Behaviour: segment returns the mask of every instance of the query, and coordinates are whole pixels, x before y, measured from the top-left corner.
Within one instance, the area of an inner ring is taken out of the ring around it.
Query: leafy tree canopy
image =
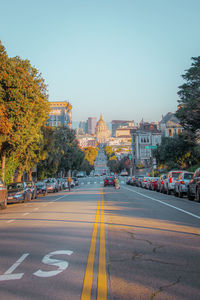
[[[192,64],[191,66],[182,77],[184,79],[185,83],[179,87],[178,93],[179,97],[178,104],[179,102],[179,107],[176,113],[176,115],[180,121],[181,124],[186,131],[190,139],[196,138],[198,136],[200,128],[200,56],[192,58]]]

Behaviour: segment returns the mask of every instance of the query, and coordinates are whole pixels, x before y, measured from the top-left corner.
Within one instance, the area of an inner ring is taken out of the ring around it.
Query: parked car
[[[157,184],[159,177],[153,177],[149,184],[149,190],[153,190],[153,191],[157,190]]]
[[[58,189],[59,190],[61,191],[63,188],[63,178],[57,178],[56,181],[57,179]]]
[[[0,179],[0,207],[1,209],[5,209],[7,205],[7,188],[2,179],[1,177]]]
[[[106,177],[104,180],[104,186],[115,186],[115,178],[113,177]]]
[[[196,198],[199,203],[200,201],[200,168],[198,168],[195,172],[192,179],[190,181],[188,185],[188,189],[187,194],[189,200],[194,200]]]
[[[78,178],[74,177],[72,177],[73,182],[74,180],[75,186],[78,186],[79,185],[79,181]]]
[[[31,192],[29,188],[25,182],[19,182],[15,183],[11,183],[7,185],[8,194],[7,203],[11,203],[20,202],[30,201],[31,199]]]
[[[172,193],[170,192],[174,192],[174,186],[175,182],[178,177],[183,171],[176,170],[168,172],[165,180],[164,181],[164,193],[167,193],[169,195]]]
[[[47,195],[47,187],[45,182],[41,181],[37,182],[35,184],[37,188],[37,195],[42,194],[45,196]]]
[[[133,181],[132,177],[128,177],[127,181],[126,182],[127,185],[132,185]]]
[[[181,198],[184,196],[182,195],[187,195],[188,189],[188,185],[194,174],[195,173],[189,172],[184,171],[184,172],[181,173],[175,182],[174,188],[174,192],[175,196],[177,196]]]
[[[31,194],[31,199],[36,199],[37,197],[37,187],[33,181],[30,181],[26,182],[26,183],[30,190]]]
[[[124,170],[125,171],[121,171],[120,176],[128,176],[128,172]]]
[[[136,186],[141,187],[142,185],[142,181],[144,177],[143,175],[138,175],[140,176],[137,176],[136,182]]]
[[[153,177],[149,177],[147,180],[147,182],[145,184],[145,188],[148,189],[150,188],[150,184],[153,179]]]
[[[56,179],[54,178],[48,178],[50,179],[45,179],[44,182],[46,183],[47,189],[47,193],[54,192],[54,193],[59,191],[59,187]]]
[[[157,182],[157,191],[163,193],[164,193],[164,181],[166,178],[166,174],[162,174],[159,178]]]
[[[142,188],[146,188],[147,184],[148,181],[150,177],[143,177],[142,181],[141,182],[141,186]]]

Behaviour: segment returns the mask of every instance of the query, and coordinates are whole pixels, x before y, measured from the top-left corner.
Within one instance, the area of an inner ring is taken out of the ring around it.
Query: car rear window
[[[190,174],[186,173],[185,175],[184,173],[184,179],[192,179],[193,175],[194,174]]]
[[[173,178],[178,178],[178,176],[179,176],[181,172],[173,172],[172,175]]]
[[[12,183],[14,184],[10,184],[7,186],[8,190],[16,189],[23,188],[23,184],[21,183]]]

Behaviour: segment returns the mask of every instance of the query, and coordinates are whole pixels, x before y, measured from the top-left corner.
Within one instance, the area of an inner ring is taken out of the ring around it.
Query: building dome
[[[110,131],[109,131],[106,123],[103,119],[103,118],[101,113],[99,121],[97,122],[96,129],[96,133],[97,141],[100,143],[105,143],[107,140],[109,136],[110,138]]]

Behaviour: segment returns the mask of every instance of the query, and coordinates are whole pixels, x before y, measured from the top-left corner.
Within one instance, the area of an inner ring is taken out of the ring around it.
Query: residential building
[[[72,105],[67,101],[60,101],[58,102],[50,102],[50,111],[49,115],[48,124],[50,126],[66,126],[70,128],[72,128]]]
[[[151,164],[153,156],[153,147],[157,148],[155,147],[161,143],[161,138],[162,134],[160,130],[157,129],[157,125],[156,124],[148,123],[142,122],[144,123],[140,123],[140,128],[132,130],[131,132],[132,138],[132,150],[133,160],[135,165],[142,163],[146,166],[148,166]]]
[[[161,131],[163,136],[168,137],[173,137],[175,135],[179,134],[183,131],[183,127],[181,126],[179,121],[177,117],[173,113],[169,112],[164,116],[162,116],[162,120],[159,123],[159,128]]]

